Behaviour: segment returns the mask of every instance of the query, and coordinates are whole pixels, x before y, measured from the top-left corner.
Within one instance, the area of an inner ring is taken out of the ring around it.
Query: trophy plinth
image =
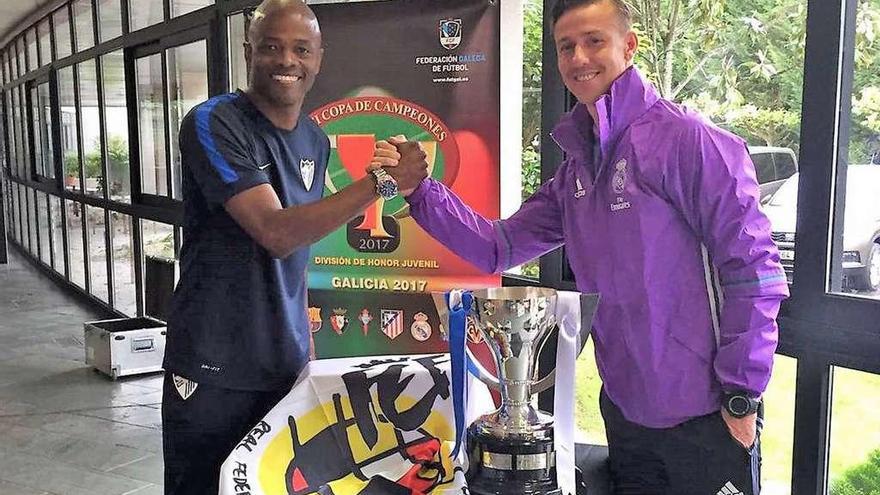
[[[555,470],[555,460],[552,423],[543,431],[541,436],[510,436],[502,438],[486,431],[478,420],[467,429],[467,444],[469,460],[469,468],[467,474],[469,492],[474,495],[501,495],[514,493],[528,495],[558,495],[562,492],[557,486]]]

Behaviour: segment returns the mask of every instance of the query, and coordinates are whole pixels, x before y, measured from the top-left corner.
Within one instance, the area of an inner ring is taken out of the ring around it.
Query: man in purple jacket
[[[597,365],[604,384],[600,402],[607,433],[615,493],[729,495],[758,494],[760,461],[758,442],[760,398],[769,381],[777,338],[776,313],[788,290],[768,221],[760,209],[755,170],[742,139],[716,127],[698,115],[659,97],[658,93],[632,64],[638,41],[631,27],[631,12],[621,0],[559,0],[552,13],[559,70],[566,85],[579,101],[550,134],[567,156],[553,179],[547,182],[510,218],[493,222],[479,216],[440,183],[427,178],[407,198],[416,221],[444,245],[487,272],[501,272],[565,244],[579,291],[602,294],[593,330]],[[417,172],[403,165],[387,171],[402,178]]]

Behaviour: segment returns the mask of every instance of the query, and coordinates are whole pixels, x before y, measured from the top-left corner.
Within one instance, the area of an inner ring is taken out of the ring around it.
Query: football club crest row
[[[423,312],[417,312],[408,319],[403,309],[380,309],[377,315],[366,308],[361,309],[353,319],[346,308],[334,308],[326,317],[330,327],[336,334],[341,336],[352,327],[357,327],[366,337],[371,330],[379,329],[388,339],[395,340],[407,331],[414,340],[421,342],[427,341],[434,334],[434,329],[429,322],[429,317]],[[319,332],[325,325],[325,318],[320,307],[308,307],[310,330],[313,333]],[[479,331],[473,323],[469,321],[467,327],[467,336],[470,341],[477,344],[483,340]],[[442,323],[439,327],[439,337],[444,341],[448,341],[448,334]]]

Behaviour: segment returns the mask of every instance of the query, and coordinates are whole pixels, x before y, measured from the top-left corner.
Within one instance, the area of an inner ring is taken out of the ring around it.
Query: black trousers
[[[607,396],[603,390],[600,396],[600,408],[605,423],[609,449],[609,461],[614,495],[759,495],[761,458],[759,440],[750,449],[746,449],[731,436],[719,412],[695,418],[672,428],[647,428],[626,420],[619,409]],[[763,422],[763,410],[759,410],[758,422],[759,439]]]
[[[162,413],[164,464],[165,468],[164,489],[166,495],[217,495],[218,491],[220,467],[232,450],[259,421],[288,393],[289,389],[269,392],[232,390],[201,383],[185,401],[175,388],[170,373],[166,373],[163,389]]]

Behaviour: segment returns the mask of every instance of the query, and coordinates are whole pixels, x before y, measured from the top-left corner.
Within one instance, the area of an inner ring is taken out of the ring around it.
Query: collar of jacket
[[[612,146],[629,126],[660,99],[656,90],[635,67],[631,66],[613,82],[608,92],[597,100],[596,106],[598,121],[598,135],[603,156],[607,156]],[[593,121],[585,104],[579,103],[569,112],[564,114],[551,133],[551,137],[566,154],[582,158],[590,156],[593,137]]]

